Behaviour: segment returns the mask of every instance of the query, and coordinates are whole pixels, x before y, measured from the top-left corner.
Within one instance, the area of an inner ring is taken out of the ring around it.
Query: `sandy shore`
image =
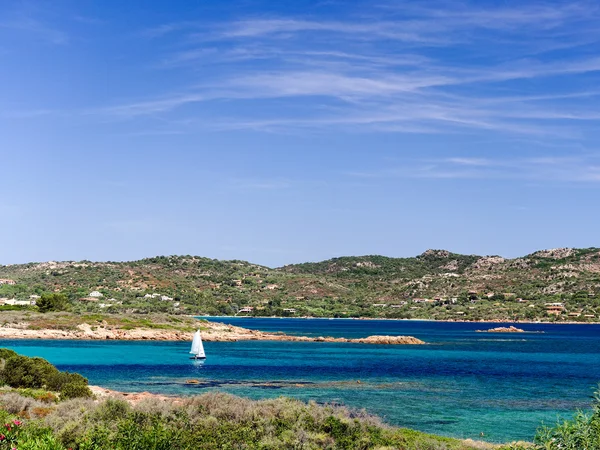
[[[143,340],[166,341],[192,341],[193,332],[188,332],[165,329],[135,328],[130,330],[104,325],[94,326],[84,323],[71,330],[57,329],[43,329],[39,330],[29,329],[27,323],[19,324],[6,324],[0,328],[0,339],[61,339],[84,340]],[[207,341],[230,342],[248,340],[316,342],[338,342],[397,345],[406,344],[424,344],[425,342],[411,336],[370,336],[366,338],[355,339],[324,337],[293,336],[280,333],[269,333],[213,322],[200,322],[202,340]]]

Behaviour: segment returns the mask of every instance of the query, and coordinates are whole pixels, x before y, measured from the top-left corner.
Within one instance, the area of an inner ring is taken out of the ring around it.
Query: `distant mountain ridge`
[[[428,250],[415,257],[397,258],[375,255],[338,257],[318,262],[294,264],[273,268],[238,260],[223,261],[193,256],[163,256],[127,262],[100,262],[78,261],[34,263],[0,266],[0,279],[14,280],[15,286],[0,285],[0,297],[21,297],[46,291],[65,291],[74,301],[96,290],[115,303],[122,302],[122,308],[150,309],[172,307],[163,302],[153,306],[139,299],[146,294],[158,292],[174,298],[184,310],[211,313],[235,313],[243,306],[254,308],[253,313],[276,314],[286,310],[295,314],[352,316],[357,315],[395,316],[401,313],[413,317],[409,304],[414,298],[465,299],[469,297],[502,299],[519,298],[534,301],[564,301],[578,298],[595,308],[595,299],[600,296],[600,248],[560,248],[540,251],[513,259],[496,256],[463,255],[443,250]],[[394,306],[395,310],[379,310],[376,305]]]

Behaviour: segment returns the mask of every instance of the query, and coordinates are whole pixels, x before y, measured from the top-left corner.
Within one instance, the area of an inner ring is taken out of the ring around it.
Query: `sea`
[[[236,342],[205,342],[206,361],[189,360],[189,342],[44,340],[0,340],[0,345],[26,355],[43,357],[61,369],[81,373],[94,385],[127,392],[148,392],[185,396],[218,390],[256,399],[286,396],[322,404],[336,404],[377,415],[389,424],[451,437],[480,439],[492,442],[531,441],[540,424],[552,425],[580,410],[589,411],[593,394],[600,380],[600,325],[548,324],[514,324],[526,333],[481,333],[476,331],[512,324],[432,322],[428,321],[274,318],[204,317],[209,320],[271,332],[280,331],[295,335],[359,338],[374,335],[410,335],[422,339],[427,345],[377,345],[344,343],[244,341]]]

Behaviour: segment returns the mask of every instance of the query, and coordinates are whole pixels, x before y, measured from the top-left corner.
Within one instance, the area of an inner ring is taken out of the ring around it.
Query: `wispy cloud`
[[[426,179],[449,179],[508,180],[533,181],[547,183],[600,183],[600,153],[596,154],[591,153],[574,156],[503,158],[499,157],[493,158],[454,157],[422,160],[406,160],[401,164],[379,170],[365,171],[347,171],[345,175],[356,178],[379,179],[385,178]]]
[[[600,45],[600,7],[592,2],[576,1],[551,4],[537,2],[510,6],[481,5],[477,2],[440,2],[433,4],[420,2],[384,3],[352,9],[335,20],[312,17],[242,17],[226,22],[208,24],[202,21],[187,21],[162,24],[144,31],[143,36],[154,40],[169,39],[169,50],[157,56],[156,70],[175,70],[197,79],[185,88],[89,111],[121,119],[177,115],[176,132],[187,132],[193,128],[273,130],[337,127],[397,133],[487,133],[569,139],[578,139],[585,124],[600,121],[600,114],[595,102],[600,60],[591,49],[573,53],[556,53],[558,48]],[[241,106],[221,115],[212,114],[212,108],[224,103]],[[555,52],[552,58],[543,56],[545,52]],[[276,103],[277,114],[268,113]]]

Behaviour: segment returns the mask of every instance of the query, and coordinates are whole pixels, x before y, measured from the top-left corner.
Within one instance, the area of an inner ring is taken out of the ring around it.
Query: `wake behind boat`
[[[201,337],[199,329],[194,335],[191,347],[190,354],[195,355],[189,358],[191,359],[204,359],[206,358]]]

